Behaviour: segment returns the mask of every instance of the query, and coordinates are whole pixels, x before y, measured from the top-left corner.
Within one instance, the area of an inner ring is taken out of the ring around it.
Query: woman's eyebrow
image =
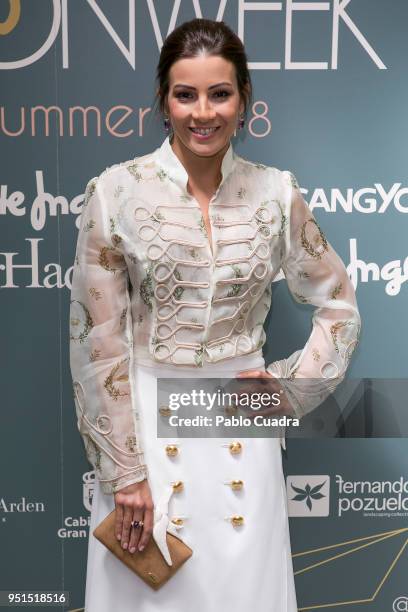
[[[228,86],[232,86],[233,85],[229,82],[222,82],[209,86],[208,89],[218,88],[217,87],[228,85]],[[174,85],[174,89],[180,87],[190,89],[196,89],[195,87],[190,85],[179,83],[178,83]]]

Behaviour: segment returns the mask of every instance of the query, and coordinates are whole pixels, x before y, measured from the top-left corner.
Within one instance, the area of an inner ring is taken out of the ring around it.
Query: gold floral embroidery
[[[128,396],[130,392],[123,392],[118,389],[113,383],[115,374],[117,373],[123,363],[127,362],[127,359],[125,359],[115,365],[112,369],[107,377],[104,382],[104,387],[107,392],[112,399],[116,401],[120,397]],[[116,380],[128,380],[127,375],[123,375]]]
[[[86,189],[85,194],[83,205],[83,207],[87,206],[88,203],[90,199],[94,193],[95,192],[97,179],[94,179],[89,182]]]
[[[164,214],[159,211],[157,211],[149,217],[156,223],[161,222],[159,221],[165,220],[165,218]]]
[[[277,201],[278,206],[279,206],[281,217],[281,225],[278,234],[278,236],[282,236],[284,233],[285,228],[287,224],[288,220],[282,205],[281,202]]]
[[[84,227],[84,232],[87,232],[91,230],[95,225],[95,221],[92,219],[90,219],[86,224]]]
[[[308,303],[308,299],[304,296],[302,294],[296,293],[294,291],[294,296],[296,297],[299,302],[304,303]]]
[[[81,305],[85,313],[85,322],[82,330],[78,336],[70,335],[70,340],[77,340],[81,343],[86,339],[94,325],[92,318],[88,309],[80,300],[71,300],[71,304],[75,302]],[[75,318],[71,318],[71,325],[76,327],[80,323],[79,319]]]
[[[299,367],[298,365],[292,372],[290,376],[289,375],[288,380],[294,380],[296,376],[296,372],[298,371]]]
[[[116,221],[113,217],[109,217],[110,225],[111,240],[114,247],[116,247],[122,240],[122,238],[116,233]]]
[[[194,358],[196,365],[200,367],[203,366],[203,355],[205,348],[205,343],[201,343],[200,348],[196,349],[195,352]]]
[[[115,258],[120,258],[123,263],[124,259],[120,254],[114,247],[106,246],[100,249],[98,258],[98,262],[101,267],[108,271],[115,273],[119,268],[115,268],[110,265],[108,254],[112,252]]]
[[[332,291],[330,295],[331,300],[332,299],[336,299],[338,295],[339,295],[341,291],[343,286],[342,283],[339,283]]]
[[[170,178],[169,176],[165,170],[161,168],[160,170],[156,172],[156,176],[158,177],[160,181],[164,181],[166,178]]]
[[[208,235],[203,215],[201,215],[200,219],[198,224],[200,228],[204,235],[208,238]]]
[[[184,291],[184,287],[183,286],[179,286],[174,290],[174,294],[175,299],[180,300]],[[182,281],[183,280],[181,275],[179,271],[176,268],[173,273],[174,275],[178,281]]]
[[[326,251],[328,250],[328,244],[326,239],[321,229],[314,218],[311,218],[302,224],[301,235],[301,244],[308,254],[317,259],[321,259],[322,253],[315,248],[310,241],[306,238],[306,225],[309,223],[313,223],[316,227],[318,231],[313,240],[316,246],[322,246],[323,250]]]
[[[220,222],[224,222],[225,220],[225,219],[221,214],[217,213],[213,215],[212,214],[212,219],[214,223]]]
[[[89,360],[90,362],[94,362],[98,357],[100,357],[101,352],[99,349],[95,349],[90,353]]]
[[[128,436],[127,436],[125,444],[126,448],[131,452],[135,452],[136,446],[136,439],[135,435],[130,435]]]
[[[146,272],[145,277],[140,284],[139,291],[141,298],[148,308],[151,313],[153,309],[152,304],[152,298],[154,294],[153,288],[152,273],[152,266],[149,267]]]
[[[331,325],[330,330],[330,331],[332,338],[333,343],[335,347],[336,352],[339,353],[338,340],[338,333],[341,328],[348,326],[353,325],[352,321],[339,321]]]
[[[123,375],[118,376],[116,380],[120,382],[128,382],[129,380],[129,378],[127,374],[123,374]]]
[[[122,238],[117,234],[112,234],[111,238],[112,240],[113,245],[116,247],[122,240]]]
[[[317,348],[313,348],[312,351],[313,358],[315,361],[319,361],[320,359],[320,354],[318,349]]]
[[[242,284],[234,283],[228,293],[227,292],[227,297],[233,297],[237,295],[241,292],[242,288]],[[238,265],[234,264],[231,265],[231,266],[234,272],[234,274],[235,278],[239,278],[243,277],[243,274]]]
[[[89,290],[90,295],[96,300],[98,300],[102,298],[102,293],[94,287],[90,287]]]
[[[127,164],[127,169],[134,177],[137,181],[138,182],[140,182],[142,180],[142,176],[140,172],[139,171],[139,166],[136,162],[128,165]]]

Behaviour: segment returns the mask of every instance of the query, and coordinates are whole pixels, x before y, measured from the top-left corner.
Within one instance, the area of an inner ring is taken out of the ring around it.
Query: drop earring
[[[165,116],[163,121],[165,130],[168,133],[170,130],[171,125],[170,120],[168,116]]]
[[[244,114],[241,114],[238,123],[238,129],[243,129],[244,125],[245,125],[245,121]]]

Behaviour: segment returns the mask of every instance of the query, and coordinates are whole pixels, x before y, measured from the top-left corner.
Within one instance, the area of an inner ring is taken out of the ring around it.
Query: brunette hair
[[[196,57],[203,53],[213,56],[220,56],[234,64],[239,92],[244,102],[244,115],[246,116],[252,97],[252,84],[248,68],[246,52],[243,43],[234,31],[222,21],[218,21],[201,18],[195,18],[182,24],[171,32],[165,40],[162,47],[156,71],[156,78],[158,89],[157,97],[160,111],[164,114],[165,108],[165,100],[169,90],[169,72],[172,64],[181,59]]]

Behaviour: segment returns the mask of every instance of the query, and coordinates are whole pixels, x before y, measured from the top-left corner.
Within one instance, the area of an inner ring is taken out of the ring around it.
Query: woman
[[[310,212],[291,173],[243,159],[235,153],[230,142],[236,129],[243,129],[252,89],[242,41],[223,23],[196,18],[174,30],[163,43],[158,68],[158,96],[168,136],[154,152],[110,167],[87,184],[73,275],[71,310],[71,366],[79,428],[96,475],[90,529],[85,612],[158,612],[191,612],[246,611],[253,605],[260,612],[294,612],[297,608],[293,575],[281,451],[284,438],[157,438],[156,419],[168,419],[168,410],[162,406],[157,414],[156,382],[159,377],[253,378],[282,376],[286,394],[280,405],[281,413],[302,416],[316,406],[344,376],[352,352],[358,340],[360,320],[353,289],[342,262],[327,241]],[[193,555],[172,579],[156,592],[148,587],[94,538],[91,531],[115,508],[117,537],[132,555],[145,548],[159,515],[194,550]],[[311,336],[303,349],[284,360],[265,366],[261,350],[265,340],[263,324],[271,303],[271,282],[282,267],[295,300],[316,305]],[[298,379],[308,383],[302,389],[295,385]]]

